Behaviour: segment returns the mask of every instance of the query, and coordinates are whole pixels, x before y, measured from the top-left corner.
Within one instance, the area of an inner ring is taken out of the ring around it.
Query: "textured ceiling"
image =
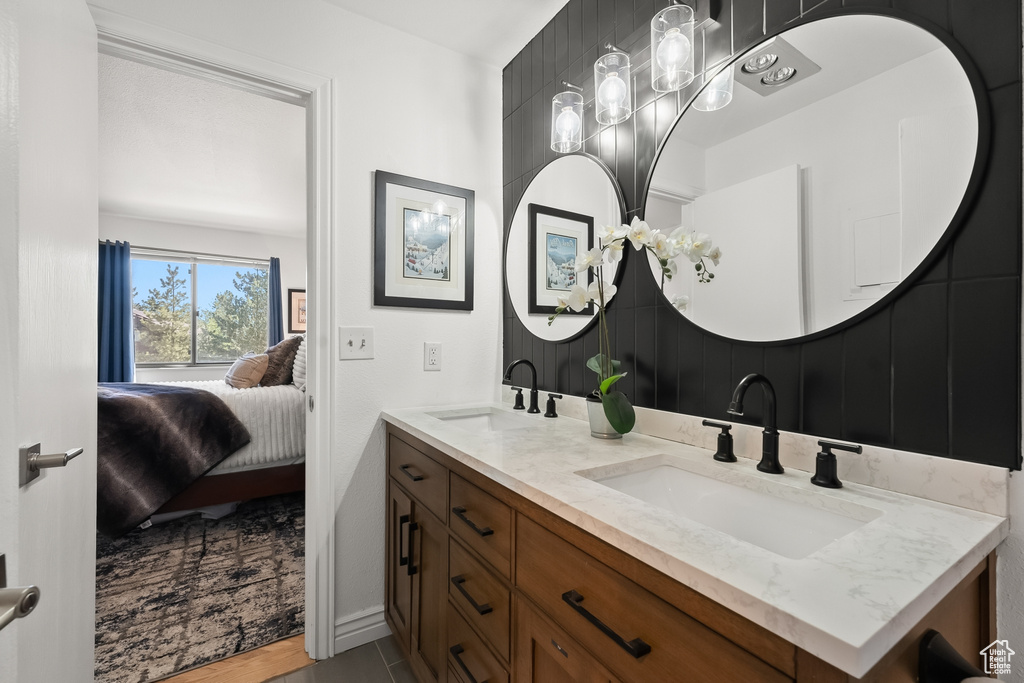
[[[385,2],[362,0],[323,0],[329,3],[357,14],[498,67],[504,67],[556,14],[566,4],[566,0],[391,0]]]
[[[195,78],[102,54],[99,58],[99,209],[104,212],[158,220],[296,236],[305,235],[305,112],[303,108]]]

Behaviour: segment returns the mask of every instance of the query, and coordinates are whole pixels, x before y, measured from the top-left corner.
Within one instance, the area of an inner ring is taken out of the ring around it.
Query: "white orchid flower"
[[[574,285],[571,290],[566,300],[566,305],[574,311],[579,312],[583,310],[587,305],[590,299],[588,296],[588,290],[579,285]]]
[[[671,299],[671,304],[678,310],[682,312],[686,310],[688,306],[690,300],[688,296],[684,295],[679,295]]]
[[[618,242],[614,242],[608,245],[605,249],[607,259],[609,263],[616,263],[621,261],[624,247],[624,243],[620,241]]]
[[[712,242],[710,237],[705,233],[697,233],[692,238],[692,248],[694,252],[698,253],[700,257],[708,256],[712,248]]]
[[[564,296],[556,296],[556,301],[557,305],[556,307],[563,310],[569,307],[569,301],[568,294]]]
[[[665,260],[673,257],[671,240],[669,236],[663,233],[655,231],[652,237],[650,245],[659,259]]]
[[[597,235],[603,245],[608,245],[614,241],[625,237],[628,232],[628,226],[623,225],[618,227],[608,225],[600,227]]]
[[[575,265],[576,272],[583,272],[594,266],[602,265],[603,253],[599,247],[594,247],[577,258]]]
[[[614,295],[617,290],[615,286],[607,282],[601,284],[598,280],[594,280],[589,286],[587,293],[589,299],[597,302],[601,305],[606,304]],[[601,289],[603,286],[603,302],[601,296]]]
[[[707,257],[712,261],[713,265],[718,266],[721,258],[721,250],[718,246],[714,247],[708,252]]]
[[[639,250],[649,245],[653,235],[652,231],[648,224],[634,216],[627,235],[635,250]]]

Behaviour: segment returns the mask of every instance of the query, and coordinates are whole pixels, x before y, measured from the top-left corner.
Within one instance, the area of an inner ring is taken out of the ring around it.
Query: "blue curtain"
[[[269,271],[269,303],[268,326],[268,346],[273,346],[282,341],[284,336],[282,309],[280,269],[280,262],[278,258],[271,257]]]
[[[112,242],[108,241],[99,244],[99,349],[98,382],[130,382],[134,380],[134,352],[132,314],[131,262],[130,245],[126,242]]]

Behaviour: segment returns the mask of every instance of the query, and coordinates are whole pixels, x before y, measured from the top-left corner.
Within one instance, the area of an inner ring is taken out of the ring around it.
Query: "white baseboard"
[[[340,653],[389,635],[391,632],[384,619],[384,606],[379,606],[349,615],[337,621],[335,625],[335,654]]]

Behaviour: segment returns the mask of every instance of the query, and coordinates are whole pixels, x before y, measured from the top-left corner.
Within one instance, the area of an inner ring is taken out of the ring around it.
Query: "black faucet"
[[[782,474],[784,470],[779,461],[779,434],[776,427],[776,410],[774,389],[768,379],[758,373],[751,373],[742,379],[733,392],[732,399],[727,412],[734,415],[743,416],[743,410],[742,401],[746,391],[751,384],[757,383],[761,385],[765,399],[765,416],[763,434],[762,459],[756,467],[760,471],[776,474]]]
[[[512,372],[515,367],[521,364],[525,364],[530,369],[532,378],[531,380],[530,401],[529,407],[527,413],[539,413],[538,400],[538,395],[537,374],[535,366],[528,359],[520,359],[512,362],[507,368],[504,374],[504,381],[510,381]]]

